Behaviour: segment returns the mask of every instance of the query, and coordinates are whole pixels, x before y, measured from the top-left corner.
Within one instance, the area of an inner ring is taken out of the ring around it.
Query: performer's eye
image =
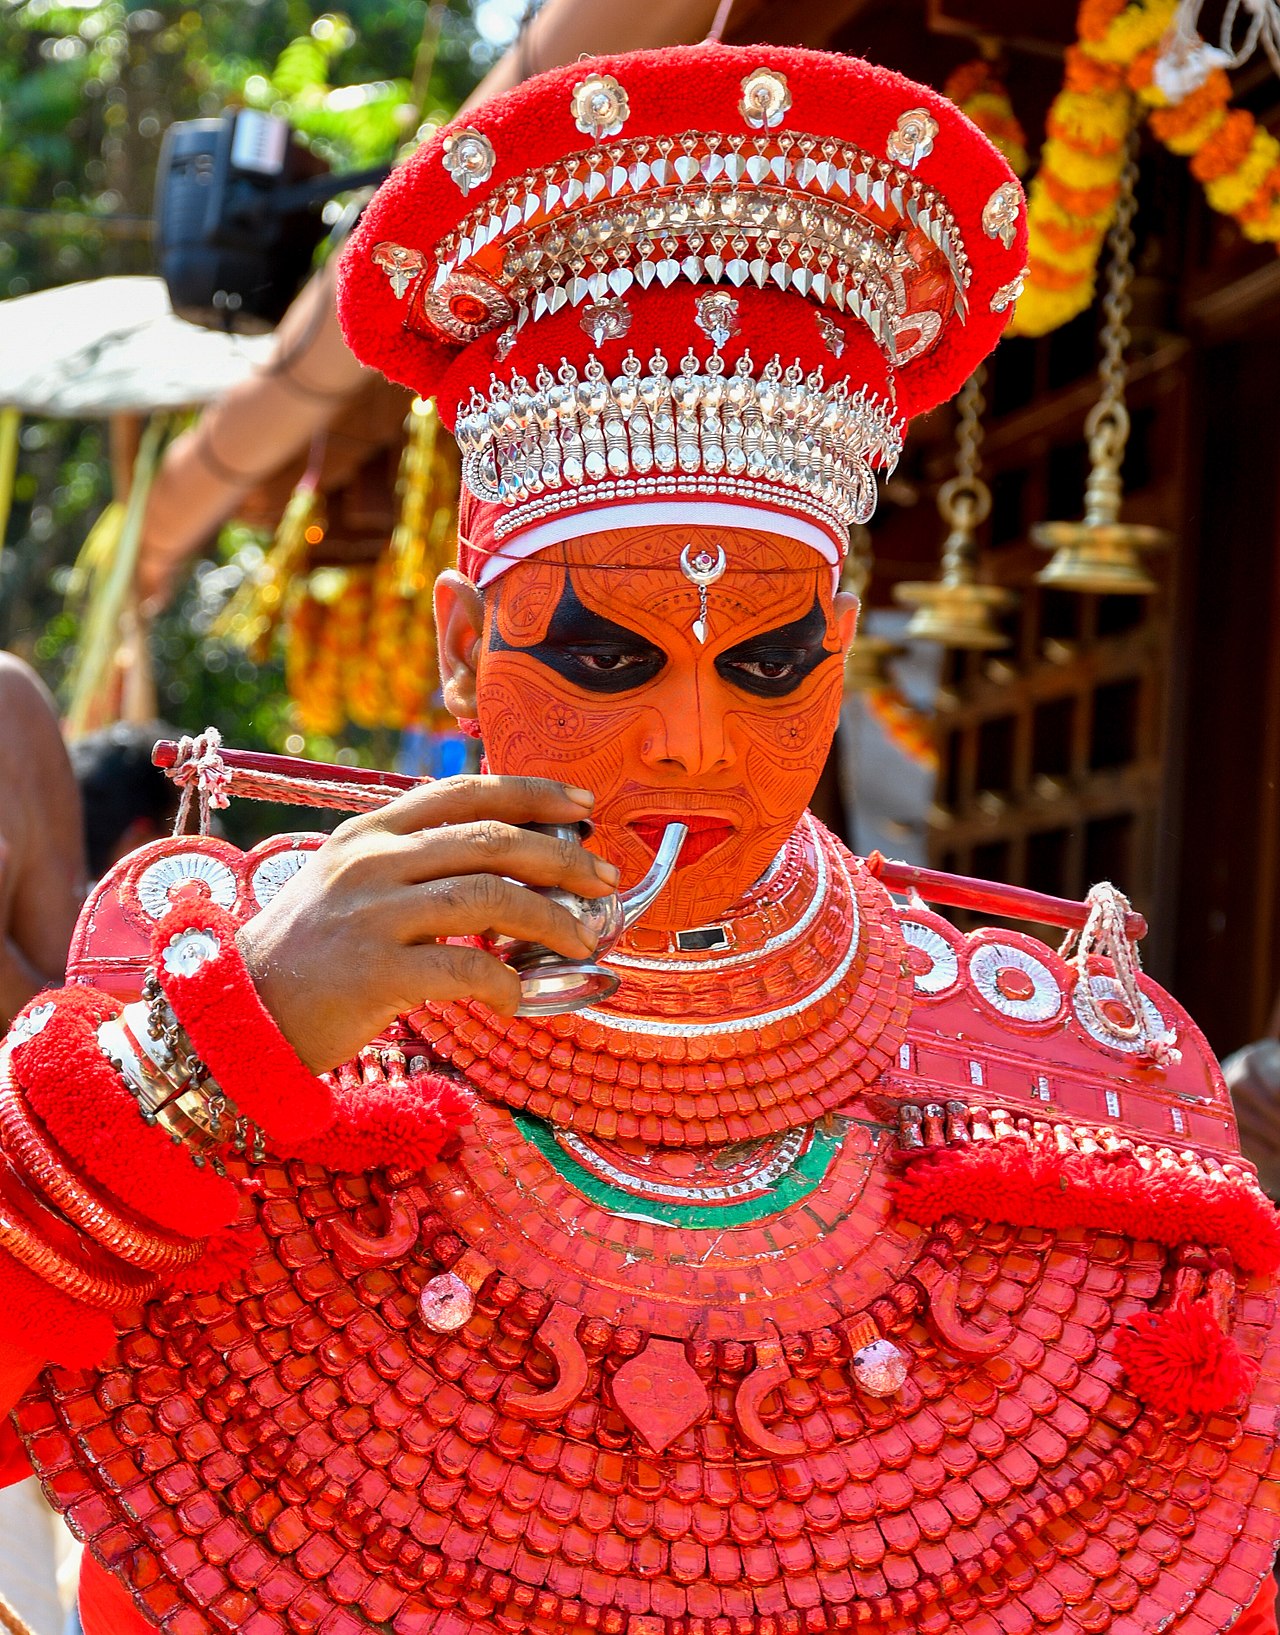
[[[824,649],[792,648],[754,648],[749,645],[722,655],[715,666],[721,676],[731,684],[760,697],[781,697],[793,691],[827,655]]]
[[[586,690],[605,693],[620,693],[642,686],[658,675],[665,665],[665,655],[658,649],[646,646],[634,647],[603,643],[591,646],[574,644],[558,648],[548,643],[534,650],[537,657],[571,681]]]
[[[717,671],[725,681],[755,696],[769,698],[785,696],[796,689],[821,663],[836,655],[823,645],[827,632],[827,620],[817,600],[803,618],[761,633],[721,654],[715,661]]]
[[[579,652],[574,655],[578,662],[588,669],[601,673],[615,674],[629,669],[648,668],[651,662],[647,655],[638,653],[614,652]]]
[[[772,681],[788,680],[794,677],[801,668],[802,661],[800,657],[790,659],[770,658],[735,663],[731,669],[745,675],[749,675],[761,680]]]

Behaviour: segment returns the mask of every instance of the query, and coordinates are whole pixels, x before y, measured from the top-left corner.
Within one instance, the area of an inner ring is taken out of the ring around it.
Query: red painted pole
[[[866,859],[867,868],[891,891],[902,893],[915,892],[928,902],[971,910],[979,913],[1059,926],[1065,929],[1082,929],[1087,920],[1088,904],[1047,895],[1026,888],[955,875],[887,859],[877,852]],[[306,783],[346,784],[363,791],[386,794],[387,800],[426,781],[400,774],[308,761],[303,758],[219,747],[219,756],[228,768],[249,774],[262,773]],[[161,740],[153,747],[153,764],[167,770],[176,765],[179,747],[173,740]],[[1143,916],[1133,911],[1126,917],[1126,932],[1135,942],[1147,934],[1147,923]]]

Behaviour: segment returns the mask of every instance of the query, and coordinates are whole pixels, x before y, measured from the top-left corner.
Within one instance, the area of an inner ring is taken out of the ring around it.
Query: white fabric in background
[[[45,1502],[34,1477],[0,1490],[0,1591],[31,1628],[35,1635],[62,1635],[66,1610],[59,1589],[59,1569],[65,1557],[79,1549]],[[77,1574],[72,1573],[69,1589],[73,1600]]]

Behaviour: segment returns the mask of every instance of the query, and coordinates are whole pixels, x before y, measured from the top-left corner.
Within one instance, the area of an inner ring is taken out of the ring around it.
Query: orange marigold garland
[[[1087,308],[1093,297],[1096,262],[1113,215],[1128,132],[1146,114],[1154,135],[1172,152],[1188,158],[1212,208],[1236,219],[1246,236],[1258,242],[1280,242],[1280,141],[1243,109],[1231,109],[1232,82],[1206,50],[1202,70],[1185,75],[1180,96],[1163,87],[1177,82],[1177,75],[1159,74],[1163,55],[1177,50],[1177,0],[1083,0],[1077,18],[1078,44],[1068,52],[1065,84],[1050,111],[1040,167],[1028,195],[1028,277],[1009,332],[1026,335],[1044,335]]]
[[[1190,157],[1192,173],[1202,182],[1210,207],[1235,218],[1246,236],[1256,242],[1280,242],[1280,139],[1261,126],[1247,110],[1230,108],[1231,82],[1222,68],[1213,68],[1199,85],[1174,102],[1157,82],[1158,50],[1139,56],[1130,69],[1130,82],[1143,104],[1151,109],[1150,124],[1155,135],[1173,152]]]
[[[1078,14],[1078,44],[1067,52],[1065,83],[1050,109],[1040,167],[1030,189],[1028,204],[1028,269],[1010,332],[1024,335],[1044,335],[1087,309],[1093,299],[1097,261],[1114,213],[1129,135],[1141,114],[1124,72],[1129,60],[1161,39],[1173,17],[1173,0],[1153,0],[1152,4],[1126,5],[1123,0],[1084,0]]]
[[[978,58],[956,69],[945,83],[943,91],[1001,152],[1016,175],[1024,175],[1029,167],[1029,158],[1024,130],[1013,109],[1007,89],[992,63],[983,58]]]

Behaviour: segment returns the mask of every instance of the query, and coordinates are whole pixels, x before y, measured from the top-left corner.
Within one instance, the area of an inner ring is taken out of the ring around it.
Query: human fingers
[[[408,878],[420,882],[457,875],[498,874],[538,887],[556,887],[587,896],[600,896],[616,889],[620,873],[614,865],[588,851],[572,837],[549,835],[522,829],[496,819],[485,819],[441,829],[424,830],[397,839],[394,843]]]
[[[595,800],[590,791],[543,779],[528,777],[499,777],[479,774],[458,776],[427,783],[406,792],[381,809],[347,821],[340,829],[354,831],[378,830],[405,835],[416,830],[493,819],[515,825],[533,822],[570,824],[586,819]]]
[[[517,883],[494,874],[476,874],[427,881],[400,896],[394,932],[398,941],[418,943],[453,937],[502,937],[541,944],[573,960],[593,954],[597,938],[571,913],[560,904]]]
[[[513,1016],[522,998],[519,975],[493,955],[472,946],[428,944],[401,948],[395,963],[396,986],[400,996],[396,1004],[397,1013],[404,1014],[427,1002],[440,1004],[473,999],[501,1015]]]

